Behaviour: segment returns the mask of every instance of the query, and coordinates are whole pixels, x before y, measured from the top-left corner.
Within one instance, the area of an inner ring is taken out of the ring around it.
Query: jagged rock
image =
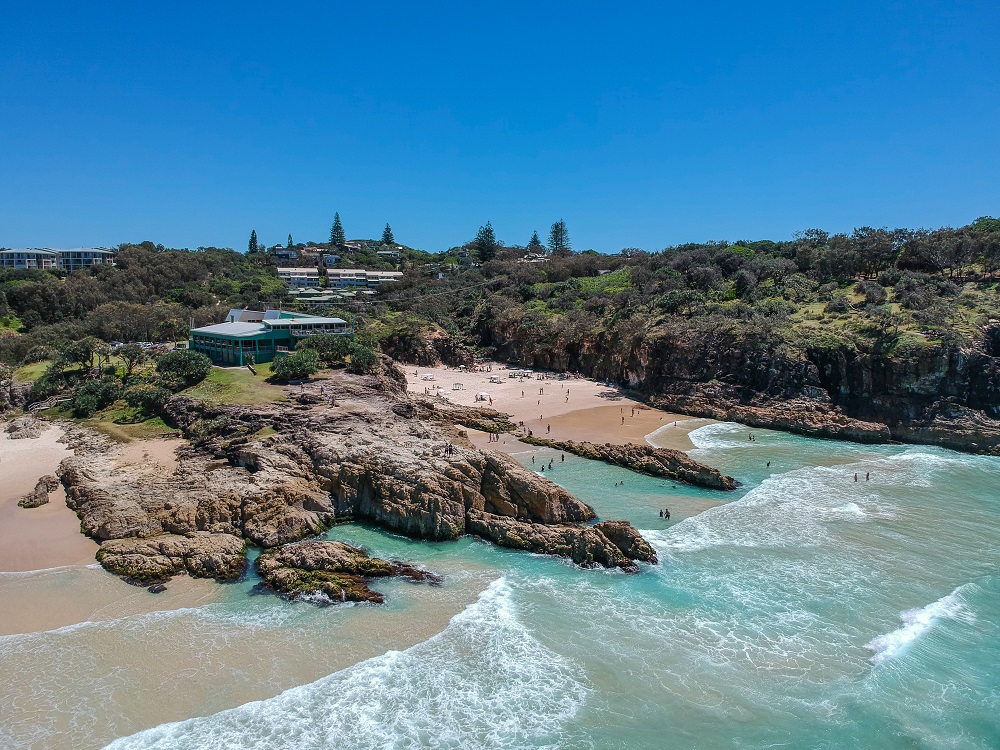
[[[585,566],[617,567],[630,572],[637,571],[636,560],[657,563],[656,555],[647,543],[644,548],[632,538],[640,536],[627,521],[618,521],[616,526],[608,527],[597,524],[593,526],[553,525],[537,524],[475,511],[469,511],[468,526],[470,532],[490,540],[500,546],[571,558],[575,563]],[[628,551],[637,555],[632,557],[604,532],[605,528],[626,546]]]
[[[201,532],[185,536],[164,534],[144,539],[114,539],[103,542],[97,553],[97,560],[106,570],[121,576],[128,582],[143,586],[164,582],[174,575],[185,572],[194,577],[213,578],[220,581],[235,580],[241,576],[246,562],[244,540],[232,535]]]
[[[599,531],[606,537],[628,558],[653,563],[658,561],[654,550],[649,544],[628,521],[616,520],[614,521],[606,521],[595,524],[593,528]]]
[[[691,458],[682,451],[635,444],[615,445],[610,444],[598,445],[590,442],[558,441],[532,437],[522,437],[521,441],[535,445],[546,446],[590,459],[602,461],[653,476],[667,478],[713,489],[732,490],[738,485],[734,479]]]
[[[368,588],[369,579],[375,577],[402,576],[417,581],[440,582],[440,576],[404,563],[388,561],[368,556],[364,551],[341,542],[333,541],[310,541],[291,544],[267,551],[257,558],[257,569],[267,586],[280,594],[290,598],[299,598],[323,604],[348,601],[383,603],[383,595]]]
[[[60,486],[60,482],[55,476],[49,475],[45,475],[38,480],[33,490],[20,499],[17,506],[24,508],[36,508],[49,502],[49,493],[57,490]]]
[[[11,421],[6,427],[6,431],[11,439],[32,439],[40,437],[43,432],[49,429],[49,425],[43,421],[31,416],[25,416]]]
[[[269,549],[314,536],[340,519],[363,519],[419,539],[450,540],[470,532],[512,547],[522,525],[535,530],[526,549],[571,557],[582,563],[633,569],[632,559],[599,530],[578,526],[596,517],[592,509],[546,478],[536,475],[506,455],[482,451],[459,439],[451,420],[383,382],[386,378],[342,373],[323,382],[338,405],[217,406],[175,396],[167,402],[163,416],[190,437],[194,446],[178,451],[178,465],[169,476],[153,465],[116,465],[113,447],[76,438],[77,455],[64,460],[57,472],[67,489],[67,504],[78,513],[84,533],[108,545],[104,558],[113,551],[130,577],[161,579],[183,570],[198,576],[170,542],[171,555],[158,550],[168,540],[196,538],[199,532],[249,540]],[[642,559],[654,559],[635,544],[625,545]],[[276,434],[256,438],[262,427],[270,427]],[[109,543],[120,539],[129,553]],[[143,546],[144,540],[155,540],[153,547]],[[126,544],[139,544],[140,553]]]

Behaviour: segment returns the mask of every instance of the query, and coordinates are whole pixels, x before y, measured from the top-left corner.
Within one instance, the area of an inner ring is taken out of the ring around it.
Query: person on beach
[[[492,397],[489,397],[489,403],[492,407],[493,402]]]
[[[855,483],[858,482],[858,475],[856,472],[854,475],[854,481]]]
[[[625,420],[623,416],[622,416],[621,420],[621,424],[623,425],[625,424]]]
[[[564,454],[561,454],[560,457],[561,462],[565,460]]]
[[[664,517],[664,514],[662,508],[659,512],[659,517],[662,518]]]
[[[664,517],[668,520],[671,518],[669,509],[664,509]]]
[[[551,432],[551,424],[547,425],[547,434],[550,434]]]
[[[525,394],[523,390],[522,391],[521,397],[524,398]]]

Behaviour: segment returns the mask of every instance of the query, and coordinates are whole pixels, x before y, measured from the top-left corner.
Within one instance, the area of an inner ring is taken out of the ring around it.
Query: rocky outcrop
[[[412,581],[437,583],[441,580],[440,576],[401,562],[392,562],[368,556],[364,551],[341,542],[333,541],[308,541],[288,545],[265,552],[258,557],[256,567],[267,587],[284,596],[324,604],[348,601],[382,603],[384,599],[382,594],[371,590],[368,586],[371,578],[397,576],[404,577]]]
[[[657,563],[656,554],[627,521],[608,522],[591,526],[543,525],[471,510],[468,519],[468,530],[501,546],[538,553],[551,554],[566,557],[583,566],[600,566],[634,572],[638,570],[637,561]]]
[[[214,534],[206,532],[197,532],[186,536],[165,534],[143,539],[133,538],[115,539],[103,542],[97,553],[97,559],[106,570],[121,576],[130,583],[145,585],[164,582],[174,575],[185,572],[194,577],[213,578],[220,581],[236,580],[242,575],[246,561],[244,540],[231,534]]]
[[[21,498],[18,503],[18,506],[24,508],[36,508],[49,502],[49,493],[59,489],[60,485],[59,481],[55,476],[49,475],[45,475],[38,480],[33,490]]]
[[[32,439],[40,437],[43,432],[49,429],[49,425],[42,421],[32,416],[25,416],[11,421],[6,427],[6,431],[10,439]]]
[[[380,379],[343,373],[323,383],[337,405],[328,402],[258,406],[216,406],[176,396],[167,403],[163,416],[190,438],[191,446],[177,451],[177,466],[168,473],[150,464],[118,466],[112,447],[75,435],[76,456],[64,460],[57,471],[67,490],[67,504],[80,515],[82,531],[102,543],[102,565],[138,581],[159,580],[175,571],[216,576],[212,569],[191,564],[198,557],[187,548],[203,534],[228,536],[272,549],[314,536],[339,520],[362,519],[412,537],[447,541],[471,532],[505,546],[570,557],[582,564],[602,564],[634,571],[636,560],[656,560],[654,555],[618,533],[614,538],[587,524],[596,517],[592,509],[549,480],[531,472],[506,455],[475,449],[455,426],[458,420],[449,406],[412,398],[384,382],[396,380],[385,368]],[[496,419],[492,410],[480,418]]]
[[[522,442],[547,447],[630,469],[636,472],[718,490],[733,490],[738,485],[734,479],[691,458],[681,451],[634,444],[617,445],[607,444],[600,445],[588,442],[558,441],[528,436],[519,438]]]

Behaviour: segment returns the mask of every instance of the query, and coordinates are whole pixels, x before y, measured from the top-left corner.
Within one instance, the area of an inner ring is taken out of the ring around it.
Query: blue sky
[[[858,226],[958,226],[1000,208],[1000,3],[952,2],[783,3],[323,3],[312,9],[281,10],[278,3],[147,4],[17,3],[5,7],[0,43],[0,247],[106,245],[148,239],[177,247],[211,245],[245,248],[252,227],[266,243],[327,239],[334,212],[339,210],[349,237],[377,237],[389,221],[398,241],[433,251],[468,241],[488,219],[505,242],[524,244],[536,228],[544,240],[551,222],[565,219],[575,248],[613,252],[628,246],[656,249],[690,240],[784,238],[808,226],[843,232]]]

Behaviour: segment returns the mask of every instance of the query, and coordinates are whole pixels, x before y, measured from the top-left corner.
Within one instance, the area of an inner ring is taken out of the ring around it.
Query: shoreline
[[[443,365],[431,368],[406,366],[407,389],[410,393],[436,395],[458,405],[488,407],[510,416],[512,422],[523,425],[537,437],[563,441],[644,445],[686,451],[695,447],[687,436],[694,429],[719,421],[660,409],[630,396],[618,388],[585,377],[571,377],[561,380],[555,374],[529,371],[494,362],[487,362],[480,366],[480,371],[461,370]],[[509,454],[533,449],[512,435],[501,435],[499,443],[490,442],[487,433],[468,428],[469,439],[476,447],[502,451]],[[511,371],[525,373],[524,377],[511,377]],[[482,401],[475,400],[478,394],[486,394],[488,398]]]

